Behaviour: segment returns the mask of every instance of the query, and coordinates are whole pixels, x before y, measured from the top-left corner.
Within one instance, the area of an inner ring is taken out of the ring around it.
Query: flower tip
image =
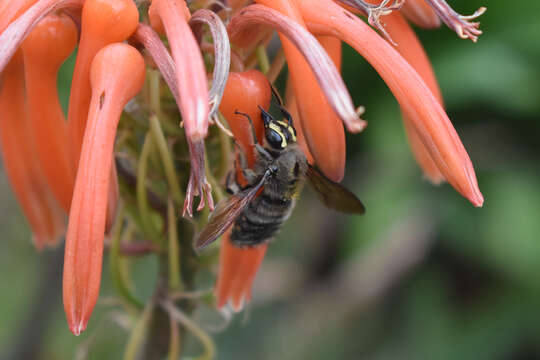
[[[366,129],[368,124],[367,121],[360,119],[354,119],[356,120],[347,125],[347,127],[348,131],[354,134],[355,133],[359,133],[365,130]]]
[[[86,328],[86,322],[84,322],[81,320],[75,322],[69,326],[70,330],[75,336],[79,336]]]
[[[470,200],[474,207],[480,208],[483,207],[484,199],[483,195],[478,191]]]

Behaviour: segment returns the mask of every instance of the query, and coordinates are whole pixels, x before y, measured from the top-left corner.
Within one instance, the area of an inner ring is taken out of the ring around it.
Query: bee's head
[[[284,108],[280,107],[280,109],[286,121],[281,120],[277,120],[269,113],[259,106],[264,124],[266,141],[270,147],[276,150],[281,150],[285,148],[290,144],[296,142],[296,131],[293,125],[291,116]]]

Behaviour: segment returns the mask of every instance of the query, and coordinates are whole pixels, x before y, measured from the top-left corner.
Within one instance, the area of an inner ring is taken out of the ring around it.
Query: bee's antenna
[[[271,114],[267,112],[264,108],[259,105],[258,107],[261,111],[262,118],[264,123],[265,127],[269,125],[270,122],[275,120]]]
[[[277,106],[284,118],[287,119],[288,124],[292,127],[294,127],[292,117],[288,111],[287,111],[283,105],[283,101],[280,96],[278,92],[272,84],[270,84],[271,89],[273,97],[274,98],[275,98],[277,102]]]
[[[284,106],[283,105],[283,102],[279,94],[275,88],[271,83],[270,85],[272,94],[275,99],[276,99],[279,106],[280,107]]]
[[[249,121],[252,132],[253,142],[254,144],[258,144],[258,142],[254,126],[253,122],[250,116],[246,113],[240,112],[237,110],[235,110],[235,114],[245,116],[248,120]],[[264,120],[264,115],[263,118]],[[260,109],[260,106],[259,107]],[[262,108],[261,109],[262,111]]]

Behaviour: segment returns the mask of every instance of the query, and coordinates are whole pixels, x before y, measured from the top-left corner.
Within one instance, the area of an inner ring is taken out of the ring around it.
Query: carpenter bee
[[[279,230],[284,221],[289,217],[294,206],[295,201],[305,182],[313,188],[323,204],[330,208],[344,213],[362,214],[366,211],[360,200],[351,192],[341,185],[330,180],[317,169],[308,163],[305,156],[296,141],[296,133],[291,115],[283,106],[279,96],[273,91],[278,103],[277,107],[285,119],[277,120],[269,113],[259,106],[264,124],[265,137],[262,146],[257,140],[252,121],[248,114],[236,111],[236,113],[245,116],[250,123],[257,160],[253,169],[247,168],[245,154],[240,154],[240,160],[243,177],[247,180],[248,186],[240,187],[235,168],[227,176],[227,191],[233,195],[218,204],[212,213],[206,226],[195,238],[195,249],[200,250],[212,243],[228,229],[232,226],[230,239],[233,244],[241,247],[259,245],[271,239]]]

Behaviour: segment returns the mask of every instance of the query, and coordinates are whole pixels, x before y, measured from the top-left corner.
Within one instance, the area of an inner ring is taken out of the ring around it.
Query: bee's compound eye
[[[266,138],[270,146],[277,149],[281,149],[285,147],[287,142],[286,141],[282,134],[274,130],[270,129],[269,129],[266,134]]]

